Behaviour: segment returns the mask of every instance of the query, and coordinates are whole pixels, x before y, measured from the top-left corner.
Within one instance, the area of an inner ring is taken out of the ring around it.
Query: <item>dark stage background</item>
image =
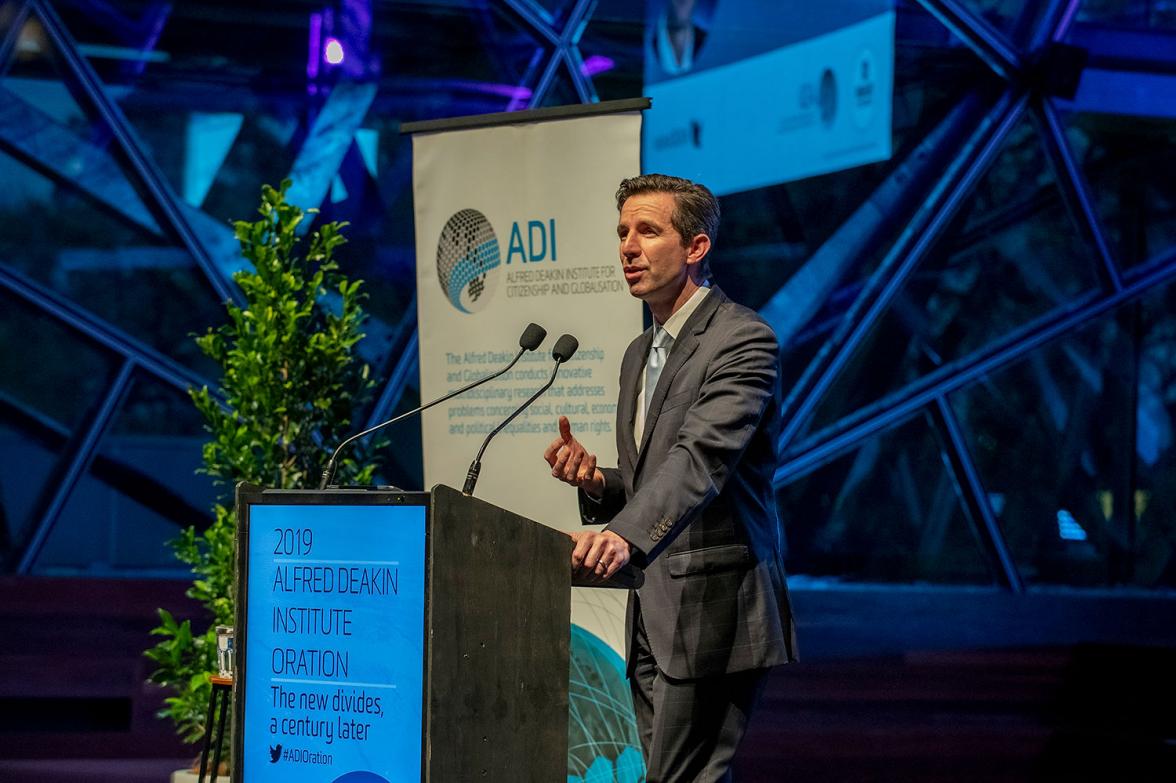
[[[1176,155],[1176,3],[1169,0],[925,0],[897,2],[892,158],[881,163],[725,197],[715,279],[736,299],[762,311],[782,338],[787,402],[779,485],[804,661],[775,675],[740,762],[743,780],[1176,780]],[[366,282],[372,319],[364,350],[382,380],[369,422],[418,405],[410,146],[397,130],[406,121],[641,96],[645,6],[628,0],[420,0],[258,1],[0,0],[0,654],[0,781],[159,780],[187,754],[152,715],[162,695],[144,683],[155,606],[194,616],[183,594],[185,575],[164,545],[183,525],[205,525],[217,489],[197,474],[203,430],[184,390],[216,381],[189,335],[221,321],[236,252],[227,221],[253,216],[259,187],[296,172],[300,191],[328,219],[351,221],[343,269]],[[407,487],[421,486],[419,427],[398,429],[381,479]]]

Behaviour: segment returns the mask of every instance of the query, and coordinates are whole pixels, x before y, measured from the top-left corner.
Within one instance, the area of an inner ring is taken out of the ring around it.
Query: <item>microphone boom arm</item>
[[[505,367],[491,374],[476,380],[433,401],[369,428],[348,438],[340,444],[332,455],[323,471],[320,483],[319,490],[325,489],[332,478],[337,465],[337,458],[344,448],[356,440],[410,416],[422,412],[469,390],[476,386],[494,379],[513,368],[528,348],[521,346],[514,359]]]
[[[490,441],[496,434],[507,426],[531,404],[551,387],[556,379],[562,361],[557,361],[549,380],[539,389],[534,393],[504,421],[488,434],[470,467],[463,488],[463,495],[472,495],[480,473],[482,456]]]

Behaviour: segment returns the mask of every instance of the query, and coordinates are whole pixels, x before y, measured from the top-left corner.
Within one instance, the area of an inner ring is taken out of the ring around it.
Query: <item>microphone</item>
[[[548,334],[544,328],[534,323],[529,323],[519,338],[519,351],[507,366],[496,372],[486,376],[430,402],[374,426],[352,436],[339,445],[332,455],[323,471],[318,489],[322,490],[326,488],[334,474],[337,464],[337,458],[343,449],[356,440],[403,419],[419,413],[500,376],[512,368],[526,351],[536,350]]]
[[[496,434],[504,428],[549,388],[553,385],[559,370],[560,365],[570,359],[578,349],[578,340],[572,335],[564,334],[556,342],[552,350],[552,357],[556,360],[549,380],[506,419],[492,431],[486,437],[469,469],[463,488],[463,494],[467,496],[472,495],[480,473],[482,456],[490,441]]]

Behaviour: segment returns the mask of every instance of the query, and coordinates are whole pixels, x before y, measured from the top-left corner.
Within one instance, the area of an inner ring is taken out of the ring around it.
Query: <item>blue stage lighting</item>
[[[1056,516],[1058,528],[1058,535],[1062,540],[1071,541],[1086,541],[1088,537],[1087,533],[1068,510],[1062,509],[1057,512]]]

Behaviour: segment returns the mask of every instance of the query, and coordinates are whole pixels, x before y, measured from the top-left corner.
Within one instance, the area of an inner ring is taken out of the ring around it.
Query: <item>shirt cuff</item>
[[[581,493],[587,500],[596,505],[602,505],[604,499],[607,495],[607,480],[602,471],[602,494],[600,498],[593,497],[592,495],[585,490],[581,489]]]

